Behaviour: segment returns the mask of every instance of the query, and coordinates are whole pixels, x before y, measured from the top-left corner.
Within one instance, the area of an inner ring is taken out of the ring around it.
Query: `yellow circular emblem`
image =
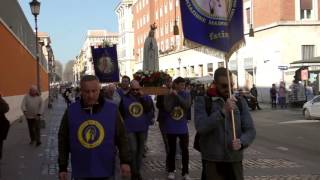
[[[87,120],[81,124],[78,130],[78,139],[81,145],[86,148],[91,149],[98,147],[101,144],[105,137],[105,134],[103,126],[97,121],[95,120]]]
[[[181,120],[184,115],[184,110],[179,106],[175,106],[177,107],[174,107],[172,112],[171,113],[171,117],[175,120]]]
[[[140,117],[143,113],[143,107],[141,103],[135,102],[131,104],[130,104],[129,108],[129,112],[132,116],[136,118]]]

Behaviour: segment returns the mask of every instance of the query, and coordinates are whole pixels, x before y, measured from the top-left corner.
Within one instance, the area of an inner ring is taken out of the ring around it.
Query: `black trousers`
[[[3,144],[3,140],[0,140],[0,161],[2,158],[2,154]]]
[[[271,102],[272,108],[276,108],[277,104],[276,101],[276,97],[271,97]]]
[[[208,180],[244,180],[243,169],[242,161],[238,162],[218,162],[208,161],[204,160],[204,169],[205,179]]]
[[[38,119],[27,119],[28,124],[29,134],[31,141],[41,142],[40,139],[40,120]]]
[[[169,152],[167,156],[168,168],[168,172],[174,172],[175,170],[175,164],[176,148],[176,144],[177,138],[179,138],[180,146],[182,154],[182,175],[184,175],[189,173],[189,166],[188,168],[189,162],[189,153],[188,149],[189,143],[189,134],[167,134],[168,145],[169,147]]]

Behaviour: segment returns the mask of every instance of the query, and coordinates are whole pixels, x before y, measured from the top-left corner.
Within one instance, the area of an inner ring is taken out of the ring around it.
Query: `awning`
[[[320,57],[314,57],[314,58],[307,60],[303,60],[295,61],[291,63],[290,64],[290,68],[297,68],[305,66],[320,66]]]

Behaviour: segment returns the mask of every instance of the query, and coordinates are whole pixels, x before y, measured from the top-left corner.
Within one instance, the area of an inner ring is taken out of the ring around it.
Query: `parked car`
[[[303,114],[305,118],[306,119],[310,120],[311,119],[320,119],[320,96],[318,96],[320,95],[316,96],[311,100],[307,102],[303,105]]]

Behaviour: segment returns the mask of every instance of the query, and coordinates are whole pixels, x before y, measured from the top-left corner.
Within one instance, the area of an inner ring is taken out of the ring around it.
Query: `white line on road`
[[[319,123],[320,121],[320,120],[294,120],[292,121],[286,121],[278,123],[280,124],[292,124],[307,123]]]
[[[276,149],[284,151],[288,151],[289,149],[285,147],[280,146],[276,148]]]

